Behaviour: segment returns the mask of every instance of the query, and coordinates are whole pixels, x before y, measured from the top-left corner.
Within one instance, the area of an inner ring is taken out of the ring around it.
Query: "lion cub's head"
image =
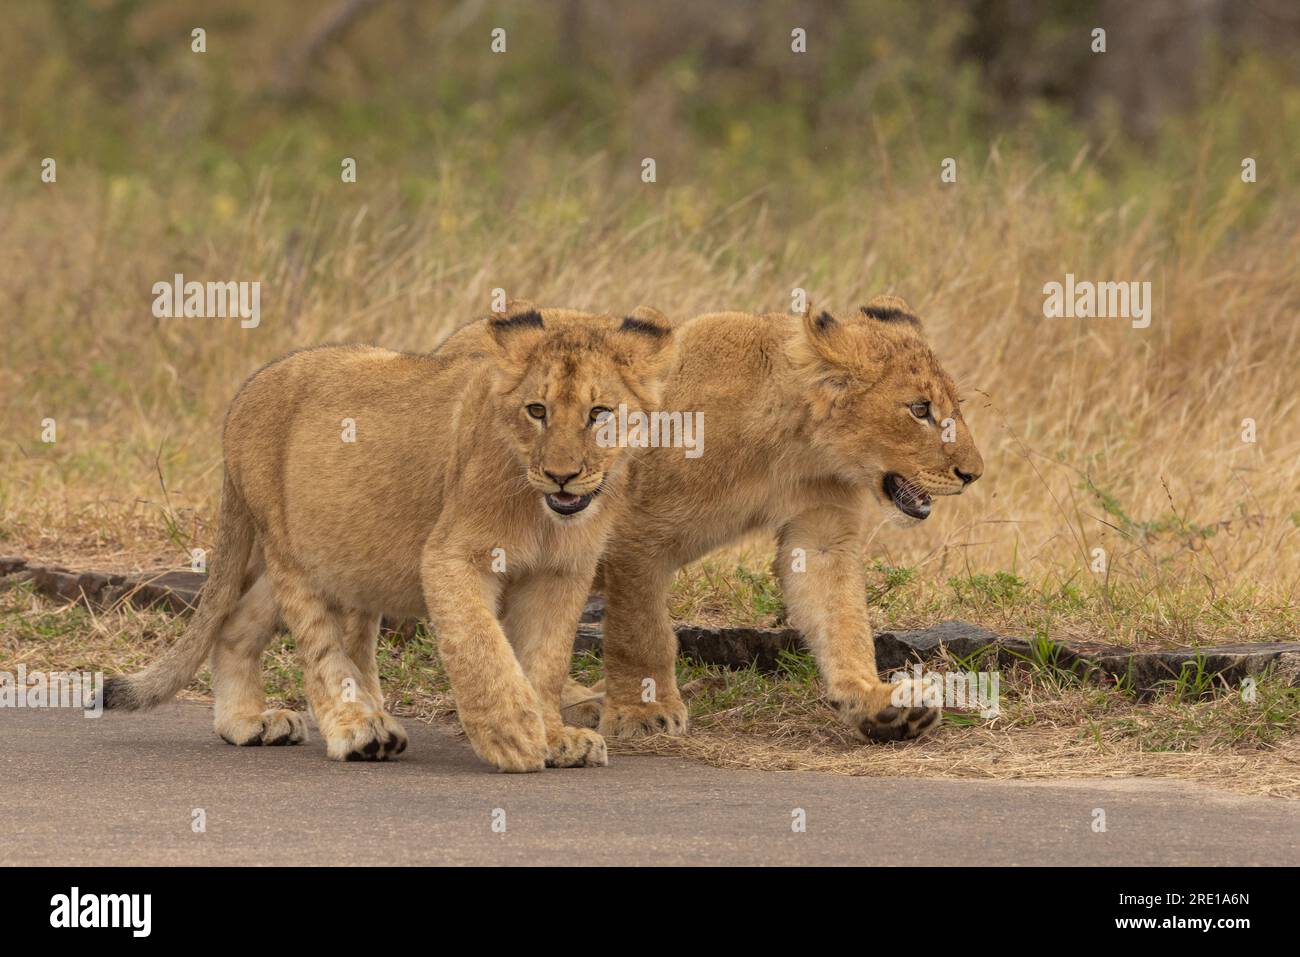
[[[958,494],[983,473],[983,460],[962,417],[956,387],[925,342],[920,322],[902,299],[881,295],[846,317],[810,310],[805,320],[801,372],[812,377],[813,413],[817,423],[813,440],[838,474],[852,481],[870,483],[882,503],[915,520],[929,516],[932,496]]]
[[[548,514],[560,522],[593,512],[598,498],[625,471],[627,448],[599,439],[597,425],[624,405],[629,412],[653,410],[658,404],[662,380],[672,356],[673,331],[662,313],[644,306],[627,316],[596,315],[561,309],[537,309],[527,303],[511,302],[505,315],[487,320],[500,371],[497,391],[502,418],[512,438],[528,481]]]

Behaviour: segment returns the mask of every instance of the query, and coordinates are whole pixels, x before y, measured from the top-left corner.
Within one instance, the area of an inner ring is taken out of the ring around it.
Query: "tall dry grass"
[[[1207,145],[1190,172],[1139,198],[1109,187],[1103,164],[1084,150],[1069,166],[1055,168],[999,146],[961,163],[958,184],[902,173],[899,153],[879,147],[862,155],[864,176],[775,181],[738,200],[722,198],[687,170],[661,169],[659,184],[641,184],[636,167],[600,154],[584,159],[524,152],[499,184],[484,188],[471,160],[439,159],[438,188],[413,196],[385,172],[362,165],[360,183],[313,188],[307,201],[282,202],[284,192],[303,193],[283,170],[261,169],[245,198],[162,172],[118,178],[69,162],[54,185],[14,192],[0,209],[0,313],[6,340],[0,374],[5,438],[0,455],[0,548],[42,556],[118,565],[184,562],[190,546],[210,544],[220,473],[219,433],[223,408],[245,375],[286,350],[328,342],[369,341],[400,349],[430,349],[453,326],[487,310],[493,287],[545,304],[623,311],[645,301],[677,317],[722,308],[781,311],[798,285],[820,305],[847,308],[880,291],[901,294],[921,313],[934,346],[967,395],[966,415],[986,458],[986,478],[915,530],[879,529],[871,555],[941,592],[952,577],[1009,570],[1039,596],[1090,617],[1094,632],[1130,641],[1153,635],[1182,640],[1269,637],[1294,627],[1300,552],[1297,250],[1300,242],[1294,197],[1260,206],[1251,191],[1278,190],[1276,174],[1241,184],[1236,158]],[[151,285],[180,271],[189,279],[257,279],[263,283],[261,326],[244,331],[235,320],[153,318]],[[1147,330],[1118,319],[1044,319],[1042,286],[1069,272],[1082,279],[1152,282],[1155,318]],[[57,443],[39,441],[44,418],[57,420]],[[1092,572],[1094,548],[1106,550],[1107,573]],[[1258,442],[1241,441],[1245,418],[1257,422]],[[9,155],[0,176],[14,176],[17,160]]]

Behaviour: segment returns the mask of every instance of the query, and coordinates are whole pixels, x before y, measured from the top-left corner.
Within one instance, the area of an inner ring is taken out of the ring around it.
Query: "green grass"
[[[0,628],[16,642],[50,642],[73,637],[85,630],[89,620],[89,613],[78,605],[67,608],[43,610],[35,613],[25,613],[24,605],[7,603],[0,613]],[[15,598],[30,597],[33,593],[31,585],[23,585],[15,590]]]
[[[1222,682],[1215,674],[1207,670],[1207,663],[1204,655],[1197,655],[1193,659],[1183,662],[1178,677],[1167,683],[1171,689],[1171,693],[1175,700],[1182,702],[1199,700],[1213,696],[1216,685]]]
[[[1020,595],[1026,585],[1025,581],[1011,572],[998,571],[992,574],[976,573],[963,578],[950,578],[948,584],[953,589],[957,602],[961,604],[977,604],[981,602],[988,602],[997,604],[1014,602]]]

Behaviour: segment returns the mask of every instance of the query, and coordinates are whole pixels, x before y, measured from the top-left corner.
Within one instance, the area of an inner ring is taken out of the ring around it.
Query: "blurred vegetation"
[[[941,157],[954,156],[965,173],[987,162],[991,151],[1027,153],[1046,169],[1067,169],[1085,151],[1099,159],[1078,200],[1102,199],[1107,179],[1143,197],[1150,177],[1189,176],[1204,159],[1197,144],[1212,140],[1220,153],[1260,158],[1264,173],[1300,154],[1300,91],[1297,86],[1300,13],[1289,3],[1172,0],[1120,4],[1109,0],[825,0],[818,2],[559,0],[554,3],[390,0],[256,2],[252,0],[25,0],[8,6],[0,51],[0,124],[7,189],[39,189],[33,164],[50,155],[67,168],[89,167],[163,197],[170,183],[200,181],[237,204],[256,195],[261,174],[274,169],[277,203],[308,203],[314,191],[337,182],[340,157],[357,157],[363,182],[383,181],[409,202],[468,186],[490,196],[494,208],[530,179],[658,160],[660,180],[725,203],[766,188],[779,206],[831,202],[845,181],[897,185],[936,174]],[[1107,53],[1092,54],[1090,30],[1107,28]],[[490,53],[490,31],[506,29],[507,53]],[[191,53],[190,32],[206,29],[207,53]],[[791,53],[791,30],[807,31],[807,53]]]

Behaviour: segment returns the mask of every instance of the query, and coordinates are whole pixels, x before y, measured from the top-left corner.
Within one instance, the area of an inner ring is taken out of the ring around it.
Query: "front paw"
[[[838,683],[829,690],[828,698],[841,720],[852,728],[861,741],[885,742],[918,738],[937,726],[942,714],[942,707],[924,703],[923,685],[913,678],[894,683],[859,681]]]
[[[535,709],[468,719],[462,712],[461,721],[473,749],[480,758],[504,772],[518,773],[540,771],[546,766],[549,750],[545,726],[540,714]]]
[[[680,698],[672,698],[651,702],[614,703],[606,699],[601,718],[599,730],[605,737],[634,738],[663,733],[673,735],[685,734],[688,726],[688,713],[685,705]]]
[[[604,738],[594,731],[584,728],[565,726],[557,726],[549,737],[546,765],[554,768],[607,766],[608,762],[607,751]]]
[[[355,761],[386,761],[402,753],[407,748],[408,738],[400,723],[385,712],[371,710],[359,704],[353,704],[330,713],[328,718],[320,721],[322,733],[326,740],[327,756],[334,760]]]

